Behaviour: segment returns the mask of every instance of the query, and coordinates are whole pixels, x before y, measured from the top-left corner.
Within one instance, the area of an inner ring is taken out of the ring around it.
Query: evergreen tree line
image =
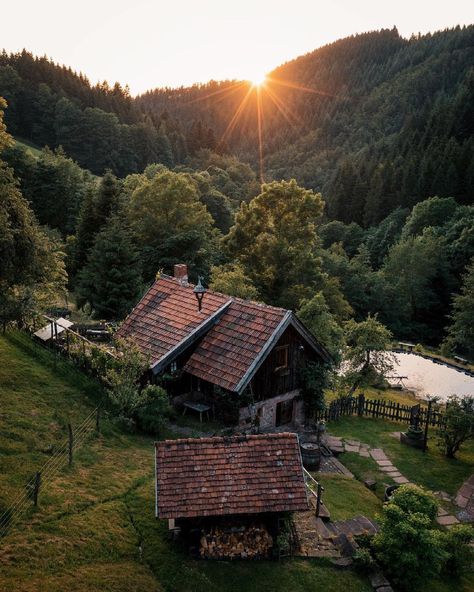
[[[264,169],[266,180],[296,178],[299,183],[325,195],[328,216],[348,223],[353,221],[366,228],[377,223],[398,207],[410,208],[419,201],[434,195],[455,197],[462,204],[471,204],[474,185],[474,124],[471,105],[474,99],[474,25],[406,39],[400,37],[396,29],[373,32],[342,39],[283,65],[272,72],[259,94],[263,113]],[[196,119],[213,128],[219,145],[258,167],[257,90],[235,80],[177,89],[158,89],[144,94],[136,100],[147,113],[158,113],[165,108],[185,126]],[[229,123],[239,109],[238,121],[229,127]]]
[[[44,57],[38,58],[24,50],[19,54],[0,54],[0,95],[7,100],[8,108],[5,118],[10,133],[17,137],[27,140],[41,147],[47,146],[52,149],[60,147],[81,166],[96,174],[103,174],[107,168],[120,176],[142,171],[150,163],[162,163],[169,167],[183,162],[187,156],[202,148],[215,149],[217,144],[212,130],[197,120],[184,128],[164,111],[159,114],[145,114],[131,97],[127,88],[123,88],[117,83],[111,87],[105,82],[94,86],[81,74],[76,74],[70,69],[56,64]]]

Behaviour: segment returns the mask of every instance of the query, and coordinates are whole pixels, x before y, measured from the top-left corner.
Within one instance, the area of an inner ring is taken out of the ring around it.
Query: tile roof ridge
[[[210,444],[219,443],[250,442],[260,440],[272,440],[279,439],[292,440],[296,438],[297,434],[293,432],[275,432],[277,433],[255,434],[236,434],[229,436],[205,436],[197,438],[190,437],[186,438],[170,439],[154,442],[155,448],[160,445]]]
[[[221,292],[207,288],[207,293],[219,296],[225,297],[233,302],[256,306],[262,308],[270,309],[272,310],[292,313],[293,311],[289,309],[284,308],[257,301],[234,296]],[[170,280],[179,286],[186,288],[194,288],[195,284],[189,282],[185,285],[182,284],[179,279],[164,273],[160,273],[159,277],[155,280],[158,281],[161,279]]]

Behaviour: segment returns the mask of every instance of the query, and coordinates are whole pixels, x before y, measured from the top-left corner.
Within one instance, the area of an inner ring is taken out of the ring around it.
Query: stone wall
[[[239,408],[239,426],[247,426],[251,423],[252,415],[258,414],[260,418],[259,428],[263,430],[275,427],[276,423],[276,416],[277,404],[284,401],[292,400],[299,396],[299,390],[294,390],[259,402],[253,405]],[[292,425],[296,427],[301,426],[304,422],[304,405],[303,401],[298,399],[293,402]]]

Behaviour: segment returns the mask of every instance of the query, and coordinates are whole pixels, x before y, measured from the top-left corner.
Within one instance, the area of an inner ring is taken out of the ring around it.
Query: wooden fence
[[[331,402],[324,411],[319,412],[316,417],[316,421],[333,421],[345,416],[356,416],[378,418],[409,424],[414,423],[415,417],[419,425],[425,425],[428,417],[428,422],[430,426],[441,426],[444,422],[444,414],[432,408],[428,413],[428,408],[420,404],[411,406],[380,399],[367,399],[363,393],[356,397],[342,397]]]

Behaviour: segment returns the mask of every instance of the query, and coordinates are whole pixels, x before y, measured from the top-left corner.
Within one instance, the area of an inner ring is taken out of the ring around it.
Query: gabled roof
[[[284,433],[260,435],[171,440],[155,443],[156,467],[156,515],[160,518],[183,518],[269,512],[304,511],[308,506],[298,440],[295,434]]]
[[[118,331],[117,336],[121,338],[132,338],[142,353],[150,358],[150,364],[153,370],[157,372],[176,357],[180,352],[205,333],[219,317],[230,303],[232,298],[213,292],[207,292],[202,304],[202,311],[198,310],[197,302],[193,292],[193,286],[183,285],[176,279],[162,275],[152,286],[126,319]]]
[[[242,380],[254,365],[277,330],[283,325],[290,315],[289,311],[279,308],[259,304],[238,299],[234,299],[222,316],[219,322],[204,337],[188,361],[184,369],[193,375],[231,391],[239,392]]]
[[[117,333],[118,337],[132,338],[142,352],[150,357],[152,372],[157,373],[197,340],[201,339],[183,369],[188,373],[233,392],[242,393],[285,329],[291,324],[314,350],[324,359],[329,359],[329,355],[291,311],[279,308],[228,296],[208,290],[203,299],[201,312],[198,308],[192,285],[184,285],[177,279],[162,275],[152,286],[125,321]]]
[[[190,357],[184,368],[188,373],[226,389],[241,394],[245,389],[266,358],[266,357],[288,326],[292,325],[295,329],[323,359],[328,360],[330,355],[317,341],[291,311],[234,298],[219,320],[202,339],[194,352]]]

